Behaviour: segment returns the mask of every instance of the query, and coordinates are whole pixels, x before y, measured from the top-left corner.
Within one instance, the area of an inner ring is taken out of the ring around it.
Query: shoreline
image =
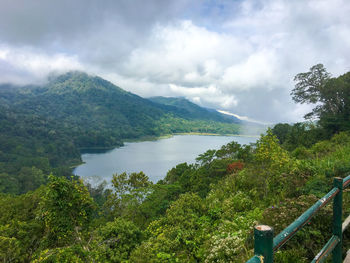
[[[259,135],[237,134],[223,134],[211,133],[189,132],[186,132],[182,133],[176,133],[158,136],[145,136],[135,139],[127,139],[123,140],[123,145],[118,145],[106,147],[82,147],[78,150],[83,154],[85,150],[88,154],[90,150],[92,154],[93,153],[98,153],[99,151],[104,152],[125,146],[124,143],[144,142],[147,141],[155,141],[163,139],[168,139],[173,137],[177,135],[188,135],[209,136],[216,136],[237,137],[258,138],[261,136]]]
[[[219,136],[236,137],[246,137],[250,138],[257,137],[257,138],[261,136],[259,135],[254,135],[238,134],[224,134],[208,133],[191,132],[186,132],[188,133],[175,133],[172,135],[192,135],[209,136]]]
[[[123,144],[125,142],[138,142],[149,141],[153,141],[163,139],[167,139],[172,137],[176,134],[166,134],[168,135],[154,136],[144,136],[139,138],[131,139],[127,139],[123,140]]]

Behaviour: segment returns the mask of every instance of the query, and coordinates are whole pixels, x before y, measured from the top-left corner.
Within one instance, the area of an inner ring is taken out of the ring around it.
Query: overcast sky
[[[24,84],[43,81],[51,71],[60,72],[71,70],[80,70],[103,77],[124,89],[145,97],[154,96],[183,96],[200,105],[234,113],[248,118],[265,122],[293,122],[302,120],[302,116],[309,111],[310,107],[293,103],[289,94],[294,85],[293,78],[297,73],[306,72],[313,65],[322,63],[334,77],[350,70],[350,0],[229,0],[225,1],[165,0],[20,0],[0,0],[0,83]]]

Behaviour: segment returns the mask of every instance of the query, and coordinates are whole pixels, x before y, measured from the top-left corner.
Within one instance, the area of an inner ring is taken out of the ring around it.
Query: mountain
[[[27,114],[39,116],[48,120],[61,122],[75,134],[76,145],[80,147],[111,146],[119,144],[122,140],[136,138],[143,136],[157,136],[167,133],[196,131],[201,132],[201,126],[200,121],[207,121],[234,124],[239,122],[220,113],[210,111],[181,98],[155,98],[148,100],[126,91],[99,77],[89,75],[79,72],[70,72],[51,79],[46,85],[38,87],[25,87],[21,89],[13,89],[12,95],[6,88],[0,93],[3,105],[17,110],[21,110]],[[232,125],[231,130],[224,133],[237,133],[237,126]],[[217,132],[206,125],[206,132]],[[184,129],[180,127],[179,121],[188,127]],[[168,123],[169,119],[173,119],[172,123]],[[191,125],[187,122],[196,122]]]
[[[160,98],[146,99],[124,90],[97,76],[91,76],[81,72],[70,72],[59,76],[53,77],[44,85],[19,87],[10,85],[0,85],[0,186],[2,180],[8,180],[7,174],[12,175],[22,174],[19,180],[27,178],[23,174],[30,174],[29,170],[35,167],[47,174],[51,172],[69,174],[69,169],[61,169],[81,162],[79,149],[86,148],[110,148],[122,145],[125,140],[176,133],[191,132],[226,134],[238,134],[240,127],[236,121],[216,112],[210,111],[181,98]]]
[[[220,113],[213,109],[204,108],[197,105],[184,98],[180,97],[165,97],[157,96],[159,97],[154,97],[148,98],[152,101],[159,104],[170,106],[172,110],[182,117],[185,118],[201,119],[221,122],[232,123],[236,123],[238,124],[242,122],[237,118]]]
[[[145,135],[157,135],[154,129],[154,121],[164,115],[163,110],[157,107],[151,102],[131,93],[127,92],[107,81],[101,78],[89,75],[79,72],[70,72],[53,79],[44,86],[28,89],[24,91],[27,95],[12,103],[16,108],[23,109],[28,113],[38,115],[51,120],[59,121],[74,132],[77,136],[76,142],[79,147],[110,146],[120,143],[122,139],[136,138]]]

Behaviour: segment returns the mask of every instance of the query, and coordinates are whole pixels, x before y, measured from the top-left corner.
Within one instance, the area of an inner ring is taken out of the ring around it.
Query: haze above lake
[[[190,163],[194,163],[199,154],[203,153],[210,149],[218,149],[223,145],[233,141],[243,144],[255,143],[258,137],[226,136],[183,135],[176,135],[170,138],[162,139],[153,141],[133,142],[126,142],[125,146],[102,153],[88,153],[82,154],[82,159],[84,163],[75,169],[74,173],[90,181],[95,182],[105,180],[108,182],[111,180],[113,174],[125,172],[129,173],[142,171],[154,182],[164,178],[169,170],[179,164],[185,162]]]

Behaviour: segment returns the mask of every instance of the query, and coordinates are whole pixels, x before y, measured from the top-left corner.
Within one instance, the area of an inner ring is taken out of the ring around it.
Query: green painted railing
[[[350,223],[350,216],[342,223],[342,196],[343,190],[350,185],[350,175],[343,179],[338,177],[334,178],[333,189],[318,201],[298,218],[274,238],[273,228],[265,225],[259,225],[254,228],[254,256],[245,263],[273,263],[273,254],[280,248],[301,229],[304,225],[308,223],[313,216],[324,206],[332,200],[333,200],[333,235],[312,261],[312,263],[323,262],[330,253],[332,253],[333,263],[342,263],[342,234],[349,225]]]

